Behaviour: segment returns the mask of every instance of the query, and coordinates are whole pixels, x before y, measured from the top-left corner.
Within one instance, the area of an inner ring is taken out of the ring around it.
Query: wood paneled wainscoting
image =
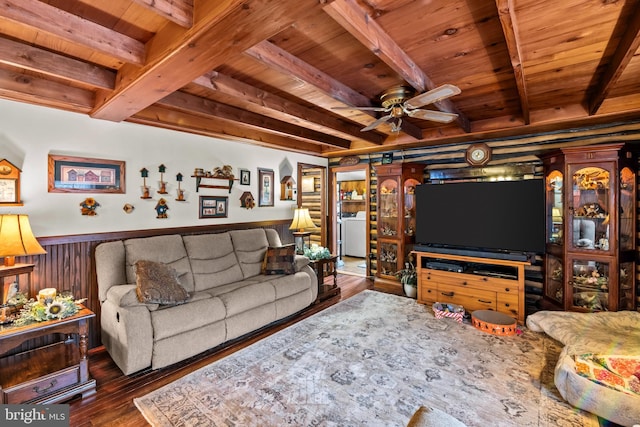
[[[100,327],[100,306],[96,278],[94,253],[97,245],[107,241],[172,234],[190,235],[222,232],[233,229],[272,228],[277,230],[284,244],[293,243],[293,236],[289,230],[290,220],[277,220],[258,222],[199,226],[175,228],[155,229],[67,236],[45,237],[37,239],[47,252],[45,255],[22,257],[18,262],[35,264],[29,290],[25,281],[20,282],[20,291],[28,293],[29,297],[35,297],[40,289],[51,287],[61,291],[70,291],[76,299],[87,298],[85,305],[97,315],[89,322],[89,349],[101,346]],[[49,344],[50,337],[38,342],[26,343],[10,352],[12,354],[28,350],[35,345]]]

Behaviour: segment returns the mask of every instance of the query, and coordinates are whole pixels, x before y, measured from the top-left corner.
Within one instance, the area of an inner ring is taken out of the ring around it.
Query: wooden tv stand
[[[431,304],[436,302],[457,304],[463,306],[466,312],[470,313],[476,310],[494,310],[508,315],[517,320],[519,324],[523,324],[525,319],[525,266],[531,264],[526,261],[519,261],[415,251],[418,280],[418,303]]]

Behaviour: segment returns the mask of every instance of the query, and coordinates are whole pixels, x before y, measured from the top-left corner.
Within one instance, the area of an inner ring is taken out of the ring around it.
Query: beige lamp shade
[[[5,257],[5,266],[12,266],[15,262],[15,256],[19,256],[45,254],[46,252],[38,242],[33,233],[30,226],[28,215],[4,214],[0,216],[0,257]]]
[[[317,229],[310,216],[308,208],[296,208],[294,212],[294,217],[292,222],[289,228],[291,230],[303,231],[307,229],[311,229],[313,230]]]

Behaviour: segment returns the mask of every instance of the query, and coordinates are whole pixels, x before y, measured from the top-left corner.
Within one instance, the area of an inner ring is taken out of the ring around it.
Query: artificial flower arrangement
[[[58,295],[53,298],[46,299],[42,302],[32,298],[25,302],[24,305],[14,321],[14,325],[24,325],[35,322],[40,322],[49,320],[62,319],[76,314],[82,308],[78,305],[86,301],[86,298],[75,300],[72,295]],[[25,301],[27,299],[23,294]]]
[[[326,259],[331,258],[330,252],[327,248],[313,244],[310,249],[308,247],[304,249],[304,255],[311,260]]]

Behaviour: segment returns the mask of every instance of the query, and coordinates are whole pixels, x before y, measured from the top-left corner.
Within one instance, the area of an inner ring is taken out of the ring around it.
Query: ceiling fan
[[[450,84],[445,84],[414,97],[415,92],[411,87],[401,85],[392,87],[380,95],[381,107],[333,107],[336,109],[353,109],[384,112],[387,113],[360,131],[369,131],[386,122],[391,122],[391,128],[392,132],[400,132],[402,121],[402,117],[406,116],[443,123],[448,123],[458,118],[457,114],[444,112],[428,109],[421,109],[419,108],[461,93],[461,91],[457,86]]]

